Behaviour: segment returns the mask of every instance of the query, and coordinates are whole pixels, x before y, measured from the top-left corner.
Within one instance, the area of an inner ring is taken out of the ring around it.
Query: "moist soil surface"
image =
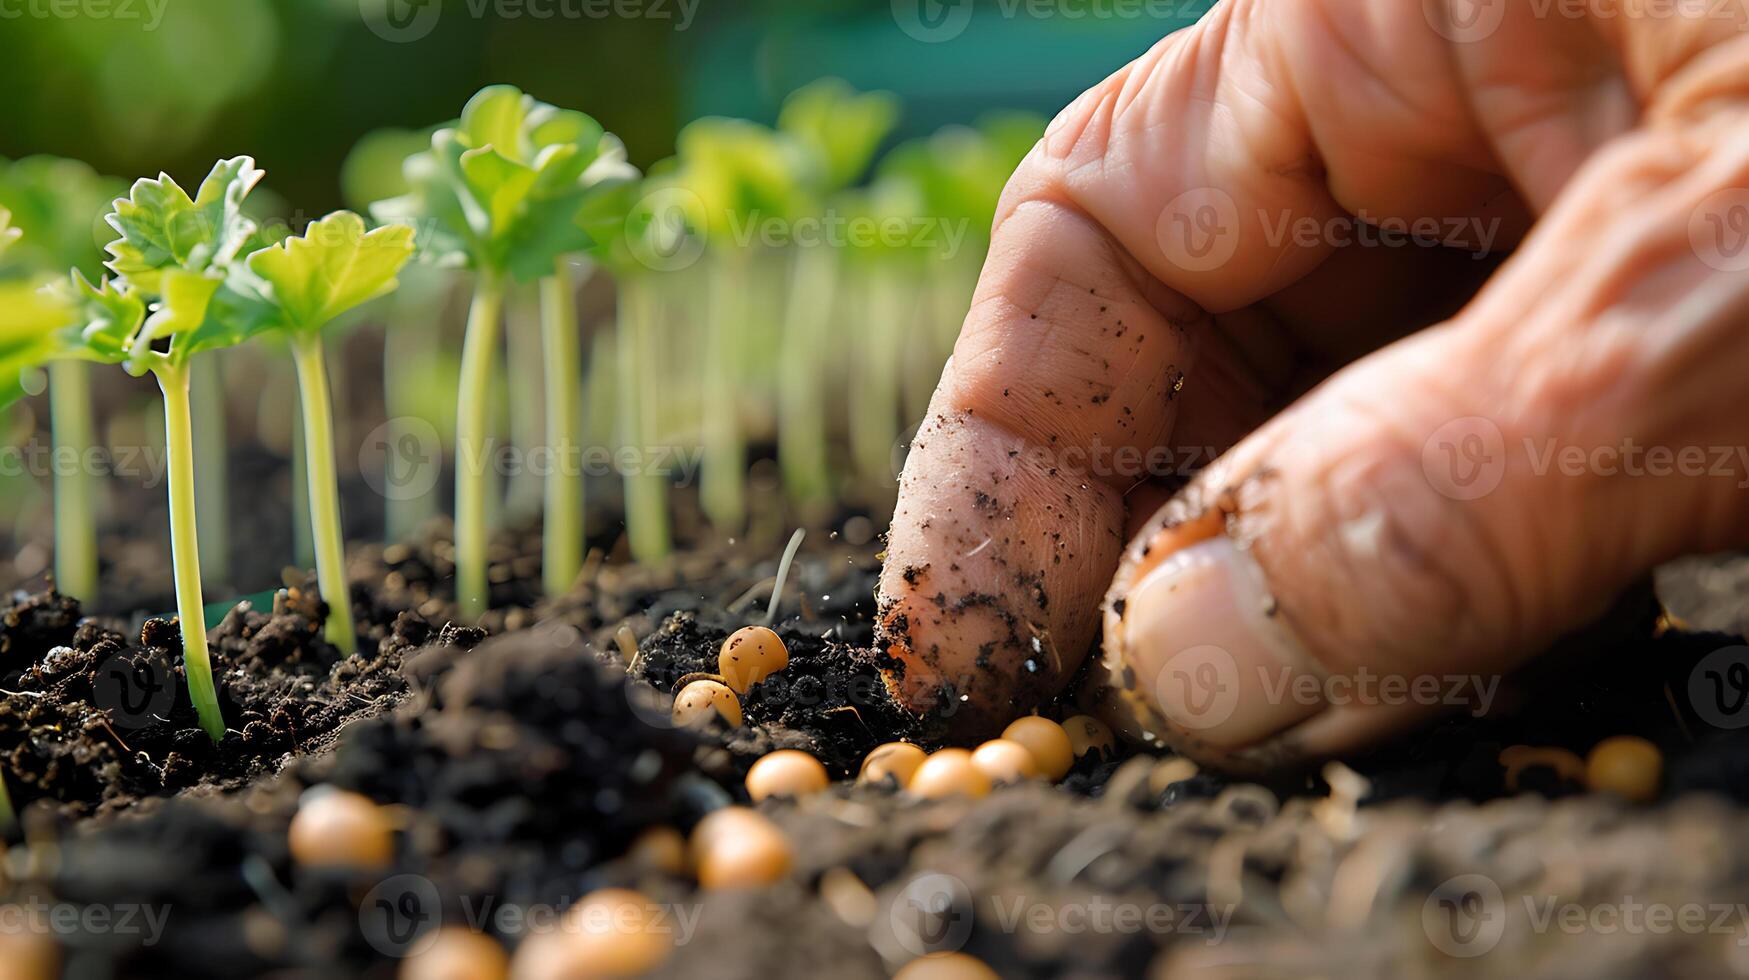
[[[928,801],[850,780],[870,747],[902,737],[935,748],[934,729],[891,703],[870,651],[878,548],[859,517],[853,533],[812,534],[791,572],[775,622],[791,664],[746,694],[744,726],[678,730],[668,722],[668,699],[682,679],[715,671],[718,648],[733,629],[763,620],[780,550],[773,541],[696,547],[655,568],[627,564],[604,536],[567,596],[539,599],[538,530],[502,535],[492,547],[493,610],[477,628],[455,626],[446,587],[453,550],[441,526],[406,544],[359,549],[351,565],[361,652],[345,657],[321,638],[322,607],[307,576],[292,572],[270,602],[235,608],[210,635],[228,733],[216,746],[194,726],[174,623],[86,617],[75,600],[50,592],[14,593],[0,610],[0,762],[21,815],[0,869],[5,898],[42,917],[83,915],[75,928],[52,927],[70,977],[391,977],[433,924],[476,926],[513,949],[540,916],[602,886],[634,886],[674,910],[677,942],[663,977],[885,977],[921,952],[964,948],[1007,977],[1233,975],[1717,976],[1749,970],[1749,916],[1705,914],[1706,928],[1563,927],[1558,916],[1653,906],[1735,910],[1749,878],[1749,752],[1749,665],[1731,652],[1743,608],[1749,567],[1737,559],[1687,563],[1623,600],[1607,620],[1498,691],[1487,719],[1461,714],[1347,766],[1244,784],[1122,747],[1086,753],[1062,782],[1000,788],[983,800]],[[710,810],[747,800],[740,781],[755,758],[778,747],[812,752],[840,782],[819,795],[759,804],[792,840],[794,867],[766,890],[706,892],[627,851],[639,832],[660,825],[686,832]],[[288,856],[287,827],[303,793],[320,785],[356,791],[392,808],[398,849],[390,867],[350,872],[299,867]],[[1565,747],[1582,757],[1602,737],[1635,733],[1659,745],[1668,764],[1663,799],[1643,807],[1588,793],[1556,766],[1535,764],[1508,781],[1498,754],[1513,744]],[[1076,714],[1073,689],[1045,715]]]

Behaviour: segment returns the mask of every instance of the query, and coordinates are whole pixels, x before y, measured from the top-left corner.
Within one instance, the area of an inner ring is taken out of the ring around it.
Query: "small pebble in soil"
[[[889,742],[881,745],[870,751],[863,761],[859,772],[858,781],[864,783],[876,783],[891,781],[901,788],[907,786],[918,768],[927,759],[927,753],[921,748],[908,742]]]
[[[688,872],[688,864],[685,839],[675,828],[663,825],[652,827],[640,833],[628,849],[627,856],[637,866],[656,870],[678,878]]]
[[[992,788],[990,778],[974,762],[970,751],[960,748],[948,748],[936,752],[927,757],[912,776],[907,788],[918,796],[935,799],[957,796],[980,798],[988,795]]]
[[[775,882],[787,874],[793,862],[792,847],[780,829],[763,815],[747,808],[731,807],[713,812],[695,828],[692,849],[701,887],[708,890],[755,888]]]
[[[1031,753],[1019,743],[1004,739],[995,739],[983,743],[972,752],[972,762],[995,784],[1013,784],[1039,778],[1041,771]]]
[[[757,802],[776,796],[798,797],[827,789],[830,781],[824,766],[813,756],[798,750],[784,749],[764,755],[753,764],[746,775],[745,784],[750,797]]]
[[[894,980],[1000,980],[999,975],[981,960],[964,953],[932,953],[909,962],[894,975]]]
[[[1662,780],[1663,758],[1658,748],[1646,739],[1624,735],[1605,739],[1593,748],[1586,762],[1586,782],[1593,792],[1612,792],[1632,802],[1649,802],[1657,798]]]
[[[1052,781],[1061,780],[1073,766],[1076,752],[1069,735],[1062,726],[1050,719],[1038,716],[1029,716],[1015,720],[1002,732],[1002,739],[1020,744],[1031,754],[1041,773]]]
[[[450,926],[438,929],[429,941],[416,944],[417,951],[402,962],[398,975],[399,980],[503,980],[509,974],[510,960],[502,946],[493,937],[462,927]]]
[[[1088,715],[1078,715],[1065,719],[1062,725],[1070,740],[1074,755],[1078,760],[1094,752],[1103,758],[1115,752],[1116,743],[1111,730],[1102,722]]]
[[[687,728],[705,725],[713,718],[720,718],[732,727],[740,727],[744,719],[738,697],[728,686],[718,681],[701,679],[690,682],[676,696],[671,714],[672,721],[678,726]]]
[[[288,830],[288,841],[292,858],[305,867],[343,867],[374,869],[389,866],[395,855],[394,828],[388,816],[381,807],[365,796],[320,785],[306,792]]]
[[[642,976],[662,965],[674,951],[670,928],[659,921],[659,908],[650,897],[631,889],[608,888],[589,893],[566,913],[565,921],[558,930],[532,933],[517,951],[510,974],[517,980],[578,980],[582,978],[613,978]]]
[[[789,665],[789,653],[782,640],[776,632],[764,626],[748,626],[734,632],[721,645],[718,660],[718,672],[730,688],[738,694],[744,694],[753,686]]]

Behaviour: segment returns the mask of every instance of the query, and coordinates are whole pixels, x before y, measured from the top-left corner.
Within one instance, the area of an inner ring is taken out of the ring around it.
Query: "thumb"
[[[1749,249],[1719,236],[1749,227],[1749,118],[1732,117],[1622,136],[1588,163],[1517,254],[1459,317],[1357,362],[1240,443],[1158,513],[1127,550],[1106,600],[1103,664],[1120,724],[1209,762],[1247,770],[1360,749],[1444,709],[1488,707],[1502,677],[1567,630],[1580,626],[1653,565],[1684,553],[1742,546],[1749,538],[1749,399],[1740,380],[1749,369]]]

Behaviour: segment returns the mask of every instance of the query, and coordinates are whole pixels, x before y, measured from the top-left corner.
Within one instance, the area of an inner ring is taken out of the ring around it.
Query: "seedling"
[[[456,431],[456,600],[465,618],[476,619],[487,608],[487,465],[489,398],[507,280],[560,279],[547,298],[560,305],[547,318],[549,387],[574,391],[579,375],[573,302],[563,257],[598,249],[624,221],[625,197],[636,171],[625,163],[623,146],[588,116],[540,103],[510,86],[490,86],[471,98],[456,125],[435,132],[430,150],[409,160],[406,172],[412,191],[372,209],[380,219],[430,225],[424,248],[436,259],[461,259],[473,268],[476,278],[463,349]],[[574,473],[548,483],[549,544],[559,553],[549,584],[563,578],[567,587],[581,564],[581,484]],[[549,412],[548,436],[554,448],[568,456],[575,444],[575,399]]]
[[[126,185],[101,176],[79,161],[37,155],[0,166],[0,208],[8,209],[25,241],[2,261],[38,286],[76,267],[91,277],[100,274],[103,258],[93,231],[94,218]],[[90,603],[98,598],[97,512],[98,476],[83,467],[56,467],[54,475],[55,580],[57,588]],[[59,361],[50,365],[49,406],[53,445],[83,461],[94,442],[89,365],[75,361]]]
[[[357,646],[346,579],[331,405],[321,332],[340,315],[397,288],[396,276],[413,254],[413,230],[402,225],[367,231],[362,218],[342,210],[313,223],[304,234],[249,254],[246,265],[258,284],[240,278],[237,288],[259,299],[267,309],[250,311],[250,333],[269,330],[283,333],[290,345],[298,376],[303,425],[302,444],[320,590],[329,611],[324,635],[348,656]]]

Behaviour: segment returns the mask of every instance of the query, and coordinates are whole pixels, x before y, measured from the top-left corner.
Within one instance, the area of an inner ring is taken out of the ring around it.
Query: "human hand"
[[[1722,4],[1514,3],[1496,0],[1228,0],[1064,109],[1008,184],[972,309],[906,463],[882,581],[881,630],[893,690],[914,710],[938,712],[960,738],[980,737],[1059,691],[1079,669],[1103,616],[1107,712],[1129,732],[1219,764],[1250,769],[1358,749],[1426,718],[1444,698],[1415,696],[1460,678],[1497,678],[1592,616],[1655,564],[1681,554],[1749,546],[1749,99],[1749,26]],[[1406,698],[1331,698],[1365,675],[1402,682]],[[1182,464],[1219,454],[1163,509]]]

